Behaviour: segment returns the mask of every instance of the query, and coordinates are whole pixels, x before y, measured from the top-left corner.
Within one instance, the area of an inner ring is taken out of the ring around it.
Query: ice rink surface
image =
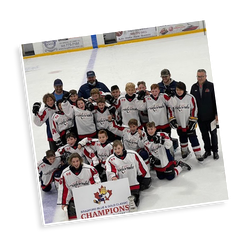
[[[24,59],[24,65],[29,108],[31,112],[33,102],[42,101],[43,94],[54,91],[53,84],[55,79],[59,78],[63,81],[63,85],[64,90],[74,89],[78,90],[81,85],[86,82],[86,71],[90,70],[94,70],[98,80],[105,83],[109,88],[116,83],[123,92],[127,82],[132,82],[136,84],[139,81],[145,81],[149,89],[151,84],[161,82],[160,71],[165,68],[169,69],[171,73],[171,77],[177,81],[181,81],[185,83],[189,92],[191,87],[196,81],[196,73],[198,69],[202,68],[207,71],[207,79],[214,83],[216,94],[216,83],[219,81],[213,80],[209,55],[207,36],[202,33],[176,37],[166,38],[123,45],[118,45],[102,48],[34,58]],[[172,181],[161,181],[156,178],[155,172],[151,171],[151,175],[153,179],[151,188],[141,193],[141,199],[138,211],[140,212],[207,203],[218,202],[223,201],[228,199],[226,180],[221,142],[220,137],[220,130],[218,130],[219,148],[220,160],[213,160],[212,156],[208,157],[202,165],[198,163],[193,154],[186,162],[192,166],[192,171],[182,171],[181,174]],[[62,221],[64,212],[58,207],[51,207],[55,202],[56,191],[54,190],[48,194],[40,193],[44,203],[43,208],[46,223],[56,223]],[[37,162],[43,158],[48,147],[46,136],[45,125],[39,128],[31,122],[34,142],[35,154]],[[203,145],[199,129],[197,129],[198,138],[202,148],[202,152],[204,152]],[[181,159],[179,147],[176,152],[176,159]],[[178,138],[176,131],[172,130],[172,137]],[[30,118],[32,122],[32,113],[30,113]]]

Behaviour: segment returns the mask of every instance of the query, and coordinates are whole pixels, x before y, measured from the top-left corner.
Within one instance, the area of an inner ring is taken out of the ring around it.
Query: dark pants
[[[218,152],[218,142],[217,133],[217,129],[214,129],[212,132],[211,129],[210,122],[203,122],[198,120],[199,129],[200,129],[202,136],[202,137],[204,144],[204,148],[206,152],[212,152],[210,151],[217,152]]]

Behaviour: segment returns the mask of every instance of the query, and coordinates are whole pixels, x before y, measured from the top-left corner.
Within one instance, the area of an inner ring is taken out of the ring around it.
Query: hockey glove
[[[113,104],[114,104],[116,99],[112,96],[112,95],[109,94],[105,95],[105,99],[108,103],[112,105]]]
[[[62,98],[64,102],[68,101],[71,95],[71,93],[67,92],[63,95],[63,97]]]
[[[195,130],[198,118],[194,117],[190,117],[189,120],[188,126],[190,131]]]
[[[155,157],[152,155],[150,155],[149,158],[149,163],[152,165],[161,165],[161,164],[160,160]]]
[[[90,102],[86,102],[85,106],[87,110],[92,111],[94,110],[94,105]]]
[[[169,120],[170,125],[172,129],[177,129],[178,127],[178,125],[175,117],[171,117]]]
[[[56,144],[57,148],[58,148],[62,146],[63,146],[63,144],[61,140],[60,139],[56,141]]]
[[[154,135],[153,138],[154,143],[157,144],[162,144],[163,145],[165,141],[164,138],[160,137],[162,136]]]
[[[143,90],[139,91],[138,94],[137,99],[139,100],[143,100],[145,98],[146,92]]]
[[[108,109],[111,115],[115,115],[116,108],[114,106],[110,106],[109,108],[108,106]]]
[[[37,115],[39,111],[41,106],[41,102],[35,102],[33,105],[33,107],[32,112],[36,115]]]

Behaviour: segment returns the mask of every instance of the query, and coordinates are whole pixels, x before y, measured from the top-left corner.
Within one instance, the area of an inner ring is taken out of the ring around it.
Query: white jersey
[[[90,111],[85,109],[84,110],[80,109],[75,106],[71,105],[68,101],[61,104],[62,108],[62,109],[67,116],[71,118],[75,118],[76,126],[79,138],[83,138],[86,136],[91,136],[91,135],[96,133],[96,129],[94,121],[94,117],[93,112]]]
[[[140,148],[143,148],[144,146],[143,142],[140,140],[140,136],[137,130],[134,134],[132,134],[130,128],[129,128],[125,126],[121,126],[117,125],[115,121],[113,119],[109,124],[109,130],[113,133],[121,137],[124,145],[124,148],[127,150],[133,150],[138,152]],[[146,134],[144,133],[146,132],[142,131],[143,134]]]
[[[94,151],[99,161],[99,162],[103,168],[105,168],[105,164],[108,157],[112,154],[113,154],[113,148],[112,143],[107,142],[102,144],[99,140],[95,139],[92,139],[90,143],[87,143],[85,148],[87,149],[89,147]]]
[[[44,188],[48,186],[53,180],[53,175],[54,173],[58,168],[61,164],[61,159],[58,152],[57,154],[56,152],[56,158],[53,164],[50,164],[46,157],[45,157],[37,163],[38,173],[40,174],[41,184],[42,188]]]
[[[62,205],[67,205],[73,196],[72,189],[82,187],[87,185],[99,183],[101,182],[97,170],[93,167],[89,165],[85,164],[79,167],[81,167],[81,171],[78,173],[75,172],[73,167],[71,166],[70,166],[63,170],[60,180],[60,183],[58,193],[58,197],[57,204]]]
[[[128,121],[131,119],[136,119],[138,122],[138,126],[142,125],[141,124],[140,122],[139,113],[136,104],[138,101],[137,97],[136,99],[136,95],[135,93],[132,99],[128,99],[127,93],[125,96],[120,96],[116,106],[117,112],[121,116],[122,122],[124,125],[128,125]]]
[[[53,141],[52,133],[53,123],[52,117],[55,112],[59,110],[57,108],[55,105],[54,108],[51,108],[47,106],[46,106],[40,110],[37,114],[38,115],[34,115],[33,120],[35,125],[40,126],[42,126],[45,122],[47,126],[47,131],[48,141]]]
[[[54,141],[58,141],[65,133],[67,129],[71,128],[75,125],[74,124],[73,118],[71,118],[65,115],[63,112],[59,111],[57,112],[55,112],[52,117],[53,124],[52,125],[52,133],[53,139]]]
[[[108,123],[109,125],[108,119],[108,115],[109,117],[110,113],[107,107],[105,107],[103,111],[100,111],[97,107],[95,115],[94,116],[96,127],[97,130],[106,129],[108,128]]]
[[[197,112],[198,110],[195,98],[193,95],[187,93],[183,98],[180,98],[176,96],[172,98],[175,100],[174,112],[173,115],[175,117],[178,124],[178,128],[183,129],[188,129],[188,124],[190,116],[191,117],[197,117]]]
[[[172,109],[174,102],[173,104],[172,98],[167,96],[166,94],[160,93],[158,97],[158,98],[155,99],[152,95],[149,95],[145,96],[144,100],[140,100],[137,102],[137,106],[138,110],[143,111],[147,110],[148,114],[148,120],[155,123],[157,129],[164,129],[169,122],[168,118],[173,116],[172,115]]]
[[[164,138],[164,143],[163,145],[159,143],[154,143],[153,138],[149,136],[149,137],[145,139],[144,144],[145,149],[156,158],[160,160],[161,164],[159,165],[154,165],[155,169],[155,170],[164,172],[169,162],[173,160],[173,158],[169,150],[172,146],[172,142],[167,133],[163,132],[157,132],[156,135],[161,137]]]
[[[137,180],[137,176],[141,176],[147,178],[151,177],[148,168],[143,160],[137,152],[130,150],[124,150],[124,152],[123,157],[115,156],[117,155],[113,154],[106,160],[106,173],[108,181],[111,181],[113,177],[117,177],[118,179],[127,178],[128,178],[129,183],[130,187],[131,190],[135,190],[140,188],[139,183]]]

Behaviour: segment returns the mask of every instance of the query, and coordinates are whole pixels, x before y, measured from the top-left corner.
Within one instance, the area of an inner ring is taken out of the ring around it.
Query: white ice
[[[85,82],[85,75],[90,58],[93,51],[98,53],[93,68],[96,73],[97,79],[105,83],[109,88],[116,83],[123,92],[126,82],[136,82],[144,80],[149,88],[151,84],[160,82],[160,71],[165,68],[169,68],[173,79],[186,83],[188,92],[192,84],[196,82],[196,73],[199,68],[204,68],[207,72],[208,80],[214,82],[216,91],[216,85],[219,81],[213,80],[209,56],[207,37],[202,33],[182,36],[122,45],[111,46],[97,49],[28,59],[24,60],[25,71],[28,96],[29,111],[32,111],[32,104],[37,101],[42,101],[43,94],[53,91],[53,82],[57,77],[63,81],[65,90],[75,89],[78,90],[81,84]],[[153,180],[151,188],[141,193],[139,211],[156,210],[168,208],[222,201],[228,198],[222,150],[221,149],[220,134],[218,129],[219,149],[220,160],[213,160],[212,156],[208,157],[201,166],[193,156],[186,162],[192,166],[192,171],[182,171],[181,174],[172,181],[160,181],[155,177],[155,173],[151,171]],[[37,127],[31,121],[33,134],[36,157],[37,161],[41,159],[48,148],[48,143],[46,138],[45,125],[41,127]],[[64,212],[58,207],[55,215],[54,222],[61,221]],[[197,129],[199,141],[204,153],[203,144],[199,129]],[[180,158],[180,148],[176,153],[176,159]],[[172,130],[172,136],[178,138],[176,132]],[[32,113],[30,117],[32,121]]]

